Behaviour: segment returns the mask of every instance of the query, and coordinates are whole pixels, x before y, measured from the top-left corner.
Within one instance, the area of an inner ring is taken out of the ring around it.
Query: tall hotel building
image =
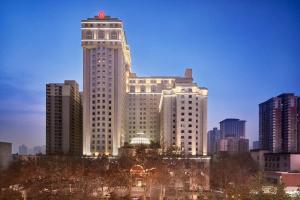
[[[126,98],[126,85],[130,71],[131,63],[130,52],[125,35],[122,21],[116,18],[112,18],[101,13],[98,16],[81,21],[83,57],[83,154],[88,155],[96,153],[103,153],[117,156],[119,147],[123,144],[125,136],[125,120]]]
[[[202,87],[198,87],[193,81],[191,69],[187,69],[184,76],[180,77],[174,76],[167,77],[163,76],[140,77],[131,71],[131,63],[130,50],[126,40],[122,21],[116,18],[112,18],[101,13],[99,15],[81,22],[83,55],[83,66],[84,70],[83,87],[83,154],[88,155],[106,154],[109,155],[118,155],[118,149],[126,143],[130,143],[135,139],[139,138],[141,134],[151,141],[160,143],[163,148],[167,148],[172,146],[176,146],[183,150],[186,154],[199,155],[206,155],[207,151],[207,138],[206,134],[207,114],[207,89]]]
[[[49,155],[57,154],[78,155],[82,155],[82,108],[81,99],[79,91],[79,87],[76,81],[71,80],[67,80],[63,83],[51,83],[46,85],[46,153]]]
[[[300,128],[299,130],[300,117],[299,106],[300,98],[296,96],[292,93],[285,93],[275,97],[274,97],[260,104],[259,105],[259,134],[260,148],[274,152],[300,152]]]

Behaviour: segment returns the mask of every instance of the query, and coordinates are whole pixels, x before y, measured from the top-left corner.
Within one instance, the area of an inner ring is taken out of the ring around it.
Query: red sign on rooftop
[[[105,13],[102,11],[100,11],[98,15],[98,18],[101,19],[105,19]]]

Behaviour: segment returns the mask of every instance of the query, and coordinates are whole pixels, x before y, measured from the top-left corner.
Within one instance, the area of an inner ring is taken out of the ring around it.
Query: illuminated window
[[[146,88],[143,84],[141,87],[141,92],[145,92],[146,90]]]
[[[151,92],[155,92],[156,90],[156,86],[152,85],[151,88]]]
[[[118,39],[118,36],[116,31],[112,31],[111,34],[111,39]]]
[[[130,92],[135,92],[135,86],[130,86]]]

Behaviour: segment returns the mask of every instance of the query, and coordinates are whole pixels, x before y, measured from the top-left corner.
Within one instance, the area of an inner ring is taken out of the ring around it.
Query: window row
[[[105,150],[105,146],[99,147],[101,146],[96,146],[92,145],[91,147],[92,151],[97,150]],[[109,145],[108,148],[110,151],[112,149],[111,145]]]
[[[89,30],[85,32],[85,38],[88,39],[108,39],[115,40],[119,39],[119,33],[116,31],[106,32],[102,30],[97,31],[93,31]]]

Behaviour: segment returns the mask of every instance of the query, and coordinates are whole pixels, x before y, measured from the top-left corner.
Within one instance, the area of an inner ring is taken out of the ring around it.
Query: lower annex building
[[[207,116],[207,88],[199,87],[193,82],[192,73],[192,69],[186,69],[184,77],[165,77],[161,76],[143,77],[137,77],[133,72],[129,77],[127,93],[127,97],[126,136],[125,141],[130,143],[132,138],[138,137],[138,134],[142,133],[152,141],[160,144],[162,148],[166,150],[171,147],[176,147],[183,151],[187,155],[207,155],[207,136],[206,132]]]

